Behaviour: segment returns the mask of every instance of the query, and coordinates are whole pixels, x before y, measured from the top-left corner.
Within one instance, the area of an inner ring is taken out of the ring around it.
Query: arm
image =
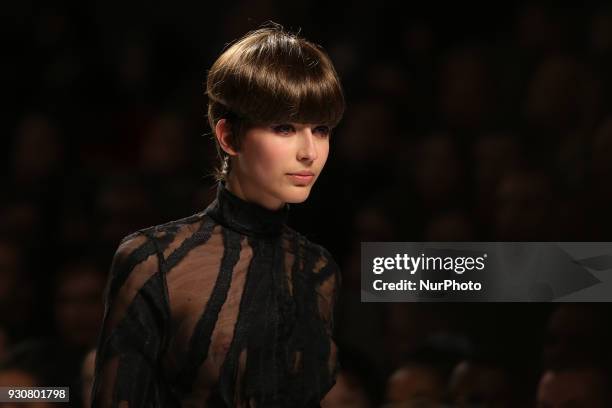
[[[92,407],[116,407],[127,408],[156,406],[159,399],[157,383],[157,364],[161,345],[163,321],[163,305],[164,301],[155,242],[143,235],[135,234],[124,238],[114,256],[105,295],[105,311],[102,328],[98,342],[94,384],[92,394]]]

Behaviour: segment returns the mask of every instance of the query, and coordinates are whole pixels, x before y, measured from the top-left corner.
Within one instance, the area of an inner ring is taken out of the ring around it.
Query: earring
[[[223,175],[227,175],[229,170],[229,156],[227,155],[226,154],[223,158],[221,171]]]

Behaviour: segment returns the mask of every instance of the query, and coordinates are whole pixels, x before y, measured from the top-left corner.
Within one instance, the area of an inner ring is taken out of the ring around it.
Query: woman
[[[286,226],[288,204],[306,200],[328,157],[330,130],[339,122],[345,107],[339,79],[328,56],[318,47],[275,26],[251,32],[226,49],[213,65],[207,77],[208,114],[221,161],[216,200],[202,212],[187,218],[142,230],[123,239],[114,258],[109,279],[105,317],[98,348],[92,406],[149,407],[316,407],[335,382],[337,349],[332,338],[332,314],[340,279],[338,268],[327,251]]]

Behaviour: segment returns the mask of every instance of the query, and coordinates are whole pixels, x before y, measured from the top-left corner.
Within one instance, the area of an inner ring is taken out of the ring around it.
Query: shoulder
[[[186,217],[141,229],[125,237],[124,240],[136,235],[143,235],[155,241],[168,236],[173,236],[182,231],[188,231],[195,232],[202,224],[202,223],[207,221],[212,222],[212,219],[202,211]]]
[[[126,236],[121,240],[118,251],[123,251],[124,246],[128,252],[135,245],[146,243],[154,247],[161,253],[174,241],[190,235],[201,229],[204,224],[209,224],[214,227],[214,220],[203,212],[199,212],[190,216],[160,224],[143,228]]]
[[[165,223],[141,229],[122,238],[114,254],[112,263],[109,290],[112,295],[126,284],[135,290],[159,271],[159,262],[167,248],[174,242],[194,232],[208,217],[202,213],[198,213],[191,216]]]
[[[111,266],[106,296],[110,299],[114,299],[119,297],[127,301],[133,299],[135,295],[144,285],[150,278],[156,274],[158,270],[157,251],[156,247],[152,240],[146,235],[138,231],[123,238],[120,243],[114,254]]]
[[[122,238],[114,254],[112,265],[112,270],[113,274],[117,273],[119,269],[124,267],[128,264],[136,264],[145,259],[142,259],[145,254],[151,255],[151,254],[155,253],[154,245],[148,236],[140,231],[137,231]]]

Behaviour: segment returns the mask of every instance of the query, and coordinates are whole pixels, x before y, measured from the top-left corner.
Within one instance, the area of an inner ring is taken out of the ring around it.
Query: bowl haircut
[[[317,45],[286,31],[279,25],[253,30],[227,47],[214,63],[208,73],[206,88],[208,99],[208,120],[214,136],[215,126],[220,119],[226,119],[231,126],[230,143],[234,149],[239,150],[242,138],[248,129],[254,126],[266,126],[272,124],[297,123],[312,123],[335,127],[342,117],[345,107],[344,97],[339,78],[328,55]],[[228,156],[216,142],[217,152],[222,165],[216,175],[218,180],[224,180],[228,170]]]

